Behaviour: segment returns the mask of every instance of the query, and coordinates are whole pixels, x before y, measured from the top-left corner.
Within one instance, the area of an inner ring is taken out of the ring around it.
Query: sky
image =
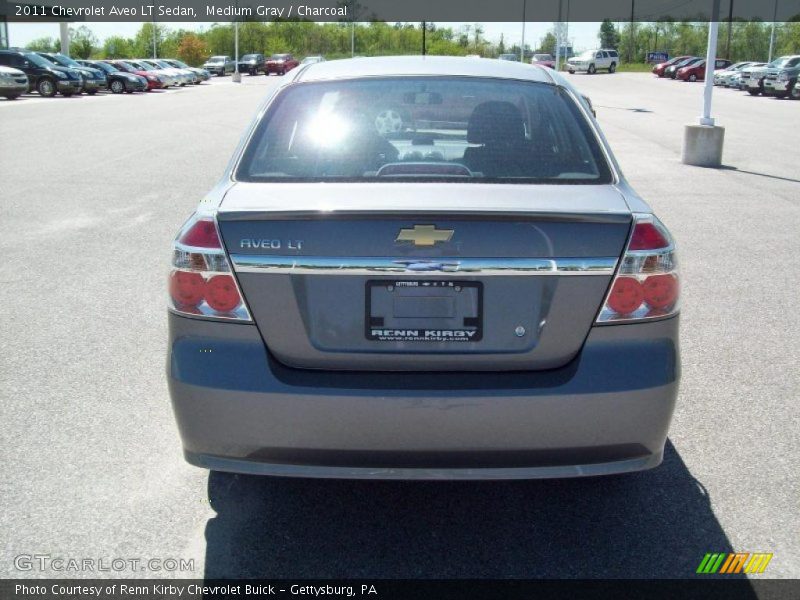
[[[59,38],[59,25],[55,23],[8,23],[9,45],[23,47],[34,39],[42,37]],[[594,48],[599,44],[597,36],[600,24],[581,22],[569,24],[568,37],[576,51]],[[518,22],[512,23],[483,22],[485,39],[497,43],[502,35],[507,47],[521,42],[522,24]],[[113,35],[133,37],[140,28],[141,23],[131,22],[96,22],[86,24],[101,41]],[[548,22],[527,22],[525,28],[525,40],[533,49],[541,39],[554,25]],[[166,25],[172,29],[203,30],[209,27],[211,23],[185,22],[173,22]],[[437,26],[451,27],[457,31],[464,25],[474,25],[470,23],[453,22],[455,23],[437,23]]]

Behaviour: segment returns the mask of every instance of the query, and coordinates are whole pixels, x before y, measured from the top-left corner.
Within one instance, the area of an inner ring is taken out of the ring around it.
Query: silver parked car
[[[28,91],[29,83],[27,75],[21,70],[0,65],[0,96],[4,97],[9,100],[14,100]]]
[[[679,382],[678,281],[675,245],[669,232],[624,179],[586,100],[562,77],[548,68],[512,62],[440,57],[388,57],[325,62],[291,72],[255,118],[222,178],[176,235],[172,257],[167,370],[170,393],[187,461],[206,468],[246,473],[318,477],[470,479],[586,476],[642,470],[660,464]]]

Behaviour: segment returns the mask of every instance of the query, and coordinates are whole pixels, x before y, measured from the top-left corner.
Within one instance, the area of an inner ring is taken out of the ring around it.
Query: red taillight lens
[[[669,241],[653,223],[649,222],[640,222],[635,225],[631,238],[628,250],[646,250],[666,248],[670,245]]]
[[[203,301],[206,284],[204,278],[200,273],[182,271],[173,271],[170,277],[169,287],[171,297],[178,306],[189,307],[196,307]]]
[[[185,226],[174,243],[172,264],[173,268],[169,281],[169,290],[172,303],[171,307],[175,312],[188,314],[198,317],[211,317],[223,319],[250,321],[250,316],[230,267],[229,261],[222,248],[214,219],[194,217]]]
[[[622,322],[668,316],[676,313],[679,297],[679,285],[675,249],[670,235],[666,229],[654,216],[645,214],[635,214],[634,225],[626,252],[623,256],[616,276],[610,288],[603,307],[597,318],[597,323]]]
[[[642,286],[644,296],[644,300],[651,308],[658,309],[665,309],[671,307],[676,301],[678,297],[678,281],[676,276],[672,274],[664,274],[662,275],[652,275],[646,278]]]
[[[215,222],[211,220],[198,220],[185,231],[179,238],[179,243],[189,246],[203,248],[209,248],[220,249],[221,246],[217,232]]]
[[[608,306],[617,313],[621,315],[626,315],[635,311],[641,304],[644,298],[644,293],[641,285],[637,279],[630,277],[619,277],[615,281],[609,294],[607,301]]]
[[[229,312],[236,308],[241,301],[240,295],[232,276],[228,275],[215,275],[206,282],[206,301],[211,308],[220,312]]]

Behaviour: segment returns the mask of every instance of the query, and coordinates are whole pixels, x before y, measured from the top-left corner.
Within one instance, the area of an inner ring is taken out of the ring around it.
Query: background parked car
[[[667,67],[664,72],[664,76],[672,79],[676,79],[677,75],[677,71],[685,66],[688,66],[694,63],[703,59],[699,57],[690,57],[679,61]]]
[[[162,61],[176,68],[188,70],[195,74],[197,78],[196,84],[199,84],[203,81],[208,81],[210,78],[210,73],[205,69],[195,67],[191,67],[182,61],[175,59],[162,59]]]
[[[680,62],[681,62],[694,57],[687,55],[675,57],[667,61],[654,65],[652,69],[653,74],[654,74],[660,78],[666,77],[666,70],[670,67]]]
[[[102,89],[106,89],[107,85],[107,80],[104,71],[83,66],[73,59],[65,55],[58,53],[50,53],[38,52],[39,55],[57,65],[73,69],[81,74],[83,78],[83,91],[91,95],[95,94]]]
[[[148,62],[157,66],[177,76],[180,86],[192,85],[198,82],[199,80],[196,74],[190,69],[179,68],[174,66],[164,59],[155,59],[148,61]]]
[[[534,54],[531,60],[531,64],[543,66],[551,68],[555,68],[555,61],[552,55],[548,54]]]
[[[797,57],[793,55],[779,57],[766,65],[761,67],[744,69],[742,72],[748,93],[752,95],[757,95],[762,93],[766,93],[765,86],[765,78],[768,73],[775,72],[777,80],[777,73],[788,63],[792,61],[792,59]]]
[[[53,97],[58,92],[65,96],[70,96],[81,91],[83,87],[83,78],[79,72],[69,68],[59,66],[43,58],[36,53],[18,49],[0,50],[0,65],[18,69],[22,71],[27,75],[30,89],[36,90],[42,97]]]
[[[745,77],[745,71],[749,69],[754,69],[766,66],[766,63],[760,62],[751,62],[732,75],[728,76],[725,85],[729,88],[733,88],[741,90],[746,90],[747,88]]]
[[[209,72],[218,76],[223,76],[228,73],[231,73],[235,71],[235,61],[229,56],[212,56],[203,64],[203,68],[209,71]]]
[[[10,100],[14,100],[28,91],[28,79],[26,74],[22,70],[4,66],[0,66],[0,95]]]
[[[609,73],[614,73],[619,62],[619,56],[616,50],[610,49],[601,49],[597,50],[588,50],[577,56],[569,59],[567,62],[567,69],[572,75],[577,71],[584,71],[589,74],[594,74],[598,70],[608,70]]]
[[[171,78],[172,82],[170,85],[179,86],[184,86],[192,83],[192,78],[186,73],[165,64],[160,64],[159,60],[151,59],[137,59],[137,63],[147,67],[152,67],[153,71],[160,74],[164,74],[167,78]]]
[[[246,54],[240,58],[239,65],[239,73],[249,73],[251,76],[256,75],[260,72],[266,73],[266,60],[263,54]]]
[[[323,56],[307,56],[302,60],[300,64],[313,64],[323,62],[327,61],[326,60]]]
[[[798,81],[795,85],[792,91],[791,97],[794,99],[800,99],[800,81]]]
[[[764,79],[764,92],[769,95],[773,95],[780,98],[784,98],[790,96],[795,84],[798,80],[798,74],[800,74],[800,55],[790,55],[781,57],[777,59],[777,65],[766,68]]]
[[[724,68],[715,70],[714,75],[713,84],[719,86],[725,86],[727,82],[728,78],[739,72],[743,68],[748,66],[753,63],[749,61],[744,61],[731,64]]]
[[[282,75],[299,65],[299,62],[291,54],[285,53],[283,54],[273,54],[266,62],[266,74],[275,73]]]
[[[704,81],[705,74],[706,60],[704,59],[699,59],[699,60],[679,69],[676,74],[676,77],[684,81]],[[726,59],[715,59],[715,69],[721,69],[728,66],[732,63]]]
[[[148,72],[157,76],[164,82],[164,87],[177,87],[180,83],[177,77],[164,69],[148,63],[139,59],[134,60],[128,60],[129,63],[139,70]]]
[[[148,87],[148,82],[144,77],[131,73],[125,72],[108,63],[97,60],[77,60],[80,65],[104,71],[108,84],[108,88],[112,93],[119,94],[124,92],[131,93],[138,91],[147,91]]]
[[[147,83],[147,91],[151,91],[153,89],[162,89],[167,87],[166,81],[155,73],[145,69],[128,61],[120,60],[107,60],[102,62],[107,62],[121,71],[138,75],[144,78]]]

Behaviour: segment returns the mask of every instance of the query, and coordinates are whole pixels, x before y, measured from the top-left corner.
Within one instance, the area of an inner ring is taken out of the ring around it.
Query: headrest
[[[483,144],[502,143],[513,144],[524,140],[525,131],[522,117],[518,108],[513,103],[502,101],[489,101],[478,105],[473,111],[468,122],[467,135],[467,143]]]

